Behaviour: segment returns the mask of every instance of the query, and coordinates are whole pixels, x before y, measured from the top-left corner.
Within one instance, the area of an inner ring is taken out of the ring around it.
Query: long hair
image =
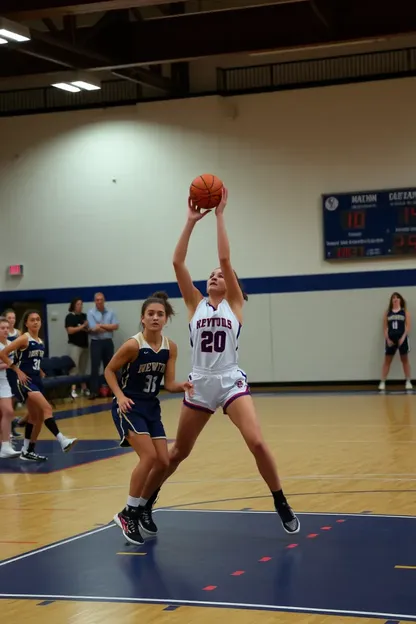
[[[82,301],[82,298],[80,297],[76,297],[72,299],[69,305],[68,310],[70,312],[74,312],[76,304],[78,301]]]
[[[388,309],[389,313],[392,309],[393,303],[393,297],[395,297],[399,298],[400,302],[400,305],[405,311],[407,306],[406,301],[401,294],[397,292],[393,292],[391,296],[389,302]]]
[[[141,311],[141,317],[143,317],[147,309],[150,305],[155,303],[163,305],[167,319],[169,320],[175,313],[173,308],[169,301],[169,297],[165,292],[161,291],[157,291],[145,300],[142,306]]]
[[[40,314],[38,310],[33,309],[29,309],[24,312],[24,313],[19,325],[19,328],[22,334],[28,331],[27,325],[26,324],[28,319],[31,314],[36,314],[40,316]]]

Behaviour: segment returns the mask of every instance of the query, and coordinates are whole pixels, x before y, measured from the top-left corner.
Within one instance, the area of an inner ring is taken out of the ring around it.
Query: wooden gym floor
[[[220,410],[213,416],[190,457],[164,487],[154,518],[160,526],[160,536],[140,549],[126,545],[119,529],[112,525],[112,517],[125,503],[130,472],[136,461],[133,453],[119,450],[107,400],[77,403],[87,414],[73,416],[70,409],[57,422],[64,433],[82,440],[70,455],[62,455],[57,445],[44,430],[38,452],[50,453],[47,471],[15,460],[0,460],[0,596],[0,621],[40,623],[44,621],[78,624],[129,622],[172,624],[224,622],[231,624],[267,624],[277,622],[319,624],[416,619],[416,520],[402,516],[416,516],[416,478],[415,455],[416,411],[414,394],[339,393],[259,394],[254,397],[265,436],[276,457],[287,497],[295,510],[300,513],[301,532],[294,536],[285,535],[275,514],[271,513],[273,503],[239,434]],[[162,406],[167,435],[174,440],[181,400],[175,398],[164,401]],[[19,556],[59,541],[65,542],[28,557]],[[156,597],[156,604],[141,601],[146,593]],[[67,539],[86,532],[87,536],[65,543]]]

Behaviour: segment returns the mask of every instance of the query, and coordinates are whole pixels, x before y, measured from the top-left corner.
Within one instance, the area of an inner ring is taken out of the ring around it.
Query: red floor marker
[[[211,585],[204,587],[203,590],[206,591],[212,591],[216,589],[218,587],[216,586]]]
[[[271,560],[273,558],[269,557],[264,557],[260,559],[259,562],[266,562]]]
[[[312,539],[318,537],[318,534],[310,533],[312,534],[308,534],[307,537],[307,538]]]
[[[339,519],[335,521],[338,523],[343,523],[346,521],[343,519]]]
[[[292,549],[297,547],[299,545],[297,544],[290,544],[285,548],[290,549]]]
[[[231,574],[233,576],[240,576],[244,574],[245,572],[246,571],[238,570]]]
[[[325,526],[320,528],[322,529],[320,530],[328,531],[332,529],[332,527],[330,526]]]

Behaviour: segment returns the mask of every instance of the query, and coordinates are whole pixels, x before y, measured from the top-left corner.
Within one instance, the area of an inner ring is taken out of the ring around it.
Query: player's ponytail
[[[244,288],[244,287],[236,272],[234,270],[234,273],[239,285],[243,298],[246,301],[248,301],[248,296],[245,291]]]
[[[142,306],[141,315],[143,317],[148,306],[154,303],[158,303],[164,306],[166,316],[168,320],[175,315],[174,309],[170,303],[168,295],[163,291],[158,291],[149,296],[145,301]]]

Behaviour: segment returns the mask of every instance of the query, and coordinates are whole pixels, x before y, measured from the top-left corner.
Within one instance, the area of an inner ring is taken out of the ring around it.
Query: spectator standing
[[[70,374],[79,375],[86,375],[88,360],[88,326],[87,315],[82,311],[83,307],[83,301],[79,298],[74,298],[71,302],[68,309],[69,312],[65,319],[65,326],[68,336],[69,354],[75,365]],[[81,391],[85,396],[89,396],[90,392],[87,388],[86,381],[81,384]],[[72,398],[77,398],[76,384],[71,387],[71,394]]]
[[[118,320],[113,310],[106,307],[104,294],[99,292],[94,295],[95,306],[88,311],[87,317],[91,340],[90,346],[91,354],[91,381],[90,386],[91,394],[90,399],[98,398],[100,365],[102,362],[104,370],[114,355],[114,351],[113,332],[119,328]]]

